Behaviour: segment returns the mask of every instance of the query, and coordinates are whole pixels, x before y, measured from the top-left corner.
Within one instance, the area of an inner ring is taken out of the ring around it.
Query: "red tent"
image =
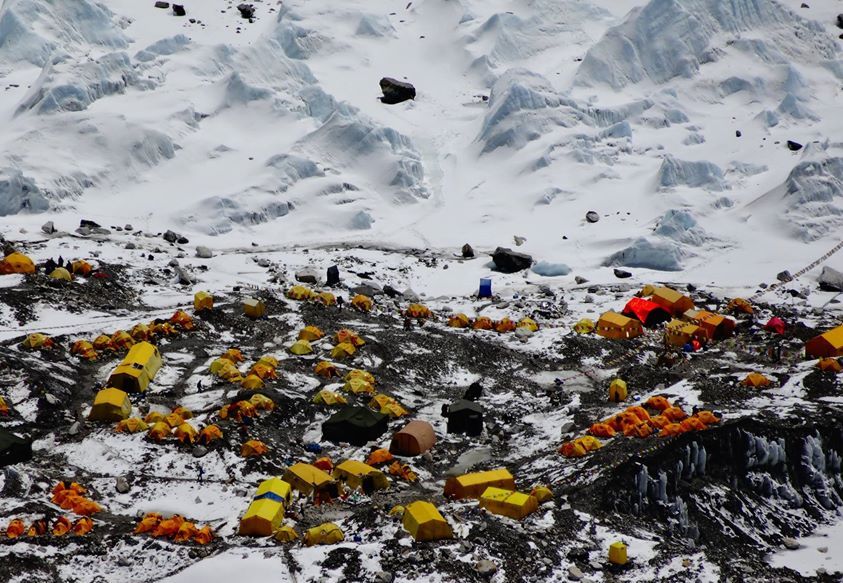
[[[784,334],[786,326],[784,321],[778,317],[773,317],[765,324],[764,329],[769,331],[780,335]]]
[[[671,318],[670,314],[662,307],[658,304],[652,301],[642,298],[634,297],[628,301],[622,312],[625,317],[637,319],[646,327],[653,327],[663,322],[669,321]]]

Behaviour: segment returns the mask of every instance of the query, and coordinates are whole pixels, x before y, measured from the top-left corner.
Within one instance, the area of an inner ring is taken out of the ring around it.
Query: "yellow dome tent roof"
[[[338,405],[347,404],[346,398],[340,394],[323,387],[313,398],[313,402],[317,404],[322,404],[330,406],[333,405]]]
[[[62,267],[56,267],[48,276],[53,279],[60,280],[68,281],[68,282],[72,281],[72,276],[70,272],[66,269]]]
[[[304,541],[307,546],[335,544],[344,540],[344,533],[335,523],[325,523],[307,530],[304,537]]]
[[[303,329],[299,331],[298,336],[298,340],[305,340],[311,342],[316,341],[324,337],[324,332],[316,326],[309,326],[304,327]]]
[[[198,291],[194,296],[194,311],[199,312],[205,310],[212,310],[214,303],[214,297],[210,293],[202,291]]]
[[[356,351],[355,347],[350,343],[344,342],[335,346],[332,350],[331,354],[331,358],[338,360],[349,357],[354,355]]]
[[[23,274],[35,273],[35,265],[31,258],[24,254],[17,252],[13,252],[0,261],[0,274],[8,273]]]
[[[334,468],[333,475],[334,479],[346,483],[351,489],[358,489],[362,487],[366,478],[371,479],[372,483],[374,489],[385,489],[389,487],[389,481],[385,474],[373,467],[357,460],[346,460]]]
[[[299,340],[289,347],[290,352],[295,355],[305,355],[313,353],[313,349],[309,341],[305,340]]]

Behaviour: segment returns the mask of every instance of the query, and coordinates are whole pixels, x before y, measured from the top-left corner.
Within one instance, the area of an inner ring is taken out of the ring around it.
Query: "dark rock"
[[[91,234],[91,229],[87,227],[79,227],[74,231],[78,234],[83,236],[87,236]]]
[[[497,270],[503,273],[514,273],[525,269],[529,269],[533,260],[531,256],[523,253],[515,252],[508,248],[498,247],[492,255],[495,266]]]
[[[837,27],[843,29],[843,13],[837,15],[836,23]]]
[[[480,382],[476,381],[470,385],[468,389],[464,393],[463,399],[469,401],[476,401],[482,396],[483,388]]]
[[[182,236],[181,236],[177,239],[177,243],[182,245],[190,243],[189,242],[189,241],[186,237]]]
[[[383,288],[383,293],[387,295],[388,297],[393,298],[399,297],[402,293],[390,285],[386,284]]]
[[[154,7],[162,9],[166,9],[170,7],[170,4],[171,3],[159,0],[155,2]]]
[[[736,130],[736,132],[735,133],[738,138],[742,137],[742,132],[740,130]]]
[[[206,259],[214,257],[212,252],[209,247],[203,246],[197,246],[196,251],[196,257]]]
[[[581,276],[575,276],[575,278],[574,279],[576,284],[580,285],[588,282],[589,281],[585,278]]]
[[[47,234],[52,234],[56,232],[56,229],[53,221],[48,221],[41,227],[42,231]]]
[[[790,140],[789,139],[786,143],[788,149],[792,151],[797,151],[801,149],[802,149],[803,145],[797,142]]]
[[[825,291],[843,291],[843,273],[828,266],[824,266],[818,280],[821,289]]]
[[[171,230],[167,230],[163,235],[164,240],[168,241],[166,242],[174,243],[178,240],[179,236]]]
[[[296,280],[300,282],[305,283],[316,285],[318,282],[318,276],[316,272],[311,269],[303,269],[295,273]]]
[[[329,286],[335,286],[339,284],[340,280],[339,274],[339,270],[337,266],[332,266],[327,269],[327,275],[326,273],[327,280],[326,284]]]
[[[193,457],[198,458],[204,457],[208,453],[208,449],[204,446],[200,445],[195,445],[192,451]]]
[[[181,267],[176,267],[175,269],[176,275],[177,273],[179,283],[183,285],[190,285],[196,282],[196,278],[186,270]]]
[[[806,3],[802,3],[801,6],[801,8],[809,8],[809,5]]]
[[[693,292],[697,290],[697,286],[693,285],[695,284],[688,283],[686,286],[686,290],[689,292]]]
[[[137,248],[136,244],[132,242],[128,242],[125,246],[125,249],[130,250],[136,249]]]
[[[475,254],[473,249],[470,244],[467,243],[462,246],[461,252],[463,258],[474,258]]]
[[[591,223],[595,223],[599,221],[600,218],[598,213],[595,211],[588,211],[586,214],[586,218],[587,222]]]
[[[782,538],[782,543],[786,549],[793,550],[799,549],[801,545],[798,541],[794,539],[789,537]]]
[[[85,219],[81,219],[83,220],[80,220],[80,228],[90,228],[90,229],[102,227],[99,224],[93,221]]]
[[[791,274],[788,270],[786,270],[777,274],[777,279],[782,282],[787,283],[793,280],[793,278]]]
[[[384,104],[396,104],[408,100],[415,100],[416,92],[414,85],[391,78],[385,77],[380,80],[380,85],[383,95],[380,99]]]
[[[254,5],[242,3],[237,6],[237,10],[238,9],[242,18],[246,19],[250,19],[254,17],[255,13],[255,9]]]
[[[183,5],[173,4],[172,7],[174,15],[179,16],[184,16],[186,15],[186,11],[184,6]]]
[[[622,279],[624,278],[628,278],[632,276],[632,273],[628,271],[616,268],[613,271],[615,276]]]

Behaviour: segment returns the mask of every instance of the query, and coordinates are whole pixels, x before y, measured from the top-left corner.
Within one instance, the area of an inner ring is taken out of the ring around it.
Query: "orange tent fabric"
[[[368,465],[376,467],[382,465],[393,462],[395,458],[389,450],[381,448],[373,451],[369,454],[365,463]]]
[[[188,542],[199,532],[196,526],[193,522],[185,521],[180,526],[174,537],[174,542]]]
[[[44,536],[47,532],[47,524],[45,520],[35,520],[30,526],[27,532],[27,536],[29,537]]]
[[[614,437],[616,433],[615,429],[610,425],[606,423],[595,423],[588,429],[588,434],[598,437],[609,438]]]
[[[472,329],[479,330],[492,330],[494,327],[493,321],[488,317],[484,316],[479,316],[481,317],[476,318],[472,325]]]
[[[203,444],[207,445],[223,438],[223,434],[220,428],[215,423],[207,426],[200,431],[198,441]]]
[[[135,535],[154,531],[163,519],[162,515],[158,513],[152,512],[144,515],[143,517],[134,530]]]
[[[180,414],[174,412],[164,417],[164,422],[172,428],[176,428],[184,423],[184,420]]]
[[[668,418],[662,415],[652,416],[648,422],[652,427],[657,429],[661,429],[668,425],[672,423]]]
[[[642,422],[636,425],[629,425],[624,428],[624,435],[632,437],[644,438],[648,437],[652,434],[654,430],[652,426],[647,422]]]
[[[458,328],[466,328],[471,325],[471,321],[468,316],[462,313],[459,313],[450,317],[449,318],[447,324],[449,327]]]
[[[59,516],[52,528],[52,534],[59,537],[64,535],[71,530],[72,526],[71,522],[68,518],[64,516]]]
[[[269,451],[269,449],[263,442],[256,440],[249,440],[241,446],[241,456],[246,458],[251,457],[255,457],[263,455]]]
[[[86,498],[78,498],[72,507],[72,512],[86,517],[101,511],[102,507],[95,502]]]
[[[356,348],[360,348],[366,343],[355,331],[345,328],[343,328],[336,332],[335,337],[336,342],[339,344],[346,342],[352,344]]]
[[[706,410],[702,410],[697,412],[694,416],[706,425],[716,424],[720,422],[720,418],[716,417],[713,412]]]
[[[334,469],[334,465],[332,461],[329,457],[325,456],[316,460],[312,465],[327,473],[331,473]]]
[[[643,407],[639,406],[630,406],[625,411],[633,414],[637,416],[640,421],[646,421],[650,419],[650,415]]]
[[[688,417],[687,413],[679,407],[673,406],[663,411],[662,415],[670,420],[675,423],[677,423],[683,420]]]
[[[240,350],[236,348],[230,348],[220,357],[227,360],[228,360],[235,364],[241,363],[245,360]]]
[[[261,363],[257,363],[250,368],[249,374],[253,374],[257,376],[262,380],[271,379],[277,379],[278,377],[277,373],[275,369],[266,364]]]
[[[699,418],[693,417],[689,417],[681,422],[680,425],[685,431],[702,431],[708,428],[706,426]]]
[[[204,545],[210,543],[213,539],[213,532],[210,526],[206,525],[197,531],[194,535],[193,539],[197,544]]]
[[[366,313],[371,311],[373,307],[374,302],[371,298],[362,294],[358,294],[352,298],[351,303],[352,307],[362,312]]]
[[[649,398],[644,405],[648,408],[653,409],[660,411],[664,411],[672,406],[668,399],[662,396],[655,396]]]
[[[195,326],[193,319],[189,314],[182,310],[177,310],[170,319],[170,322],[175,326],[187,331],[193,330]]]
[[[26,529],[24,522],[20,519],[13,519],[8,525],[6,529],[6,534],[8,538],[12,539],[17,538],[23,535]]]
[[[335,365],[329,362],[325,361],[321,361],[315,365],[314,370],[315,374],[324,378],[329,379],[333,377],[339,377],[340,373]]]
[[[190,410],[183,406],[178,406],[172,410],[172,413],[176,414],[182,417],[184,420],[193,418],[193,414]]]
[[[90,532],[93,528],[93,522],[90,518],[86,517],[82,517],[73,524],[71,529],[71,533],[76,536],[82,536]]]
[[[151,532],[151,536],[156,537],[166,536],[171,538],[176,534],[181,526],[186,521],[181,515],[173,515],[171,518],[160,521],[156,528]]]
[[[685,429],[678,423],[671,423],[662,428],[659,433],[659,437],[665,438],[679,435],[685,432]]]
[[[432,314],[431,310],[422,304],[414,303],[415,304],[410,304],[405,312],[405,316],[412,318],[431,318]]]
[[[506,333],[511,332],[515,330],[517,326],[515,322],[508,317],[504,317],[504,318],[494,324],[494,329],[499,333]]]

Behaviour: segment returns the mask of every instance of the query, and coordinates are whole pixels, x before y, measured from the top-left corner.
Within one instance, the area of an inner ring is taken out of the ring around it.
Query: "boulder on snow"
[[[303,269],[295,273],[296,280],[303,283],[314,284],[318,284],[318,274],[314,270],[310,269]]]
[[[474,567],[475,571],[483,577],[491,577],[498,569],[496,564],[492,561],[488,559],[481,559],[476,563]]]
[[[588,211],[586,214],[586,218],[587,222],[591,223],[595,223],[599,221],[600,218],[598,213],[595,211]]]
[[[800,548],[800,543],[795,539],[789,537],[785,537],[781,540],[786,549],[791,550],[795,550]]]
[[[253,4],[240,3],[237,7],[238,11],[239,11],[242,18],[246,19],[250,19],[254,17],[255,13],[255,8]]]
[[[197,246],[196,251],[196,257],[206,259],[214,257],[212,252],[209,247],[203,246]]]
[[[162,9],[166,9],[170,7],[170,3],[160,0],[159,0],[155,2],[154,7],[157,8]]]
[[[117,476],[115,484],[115,488],[118,493],[124,494],[130,492],[130,486],[127,479],[122,476]]]
[[[412,84],[396,80],[396,79],[385,77],[380,80],[380,87],[383,93],[381,99],[382,103],[389,104],[396,104],[408,100],[414,100],[416,93],[415,87]]]
[[[183,5],[173,4],[172,7],[174,15],[179,16],[184,16],[186,15],[186,11],[184,6]]]
[[[393,298],[399,297],[402,293],[398,291],[399,290],[388,284],[383,286],[383,291],[388,297]]]
[[[568,275],[571,271],[570,267],[563,263],[557,263],[545,261],[539,261],[532,267],[532,271],[537,274],[542,276],[549,277],[561,276]]]
[[[80,228],[91,228],[89,229],[98,228],[102,226],[94,221],[93,221],[85,219],[81,219],[80,222]]]
[[[575,283],[579,285],[581,285],[588,282],[588,281],[589,280],[584,277],[580,276],[576,276],[575,279]]]
[[[843,273],[828,266],[824,266],[818,280],[821,289],[827,291],[843,291]]]
[[[787,283],[793,280],[793,278],[791,274],[788,270],[785,270],[777,274],[777,278],[779,282]]]
[[[492,255],[493,261],[497,270],[504,273],[513,273],[530,268],[533,260],[531,256],[523,253],[515,252],[508,248],[498,247]]]
[[[797,151],[803,148],[802,144],[791,140],[787,140],[786,144],[788,149],[792,151]]]
[[[42,225],[41,229],[44,233],[48,234],[52,234],[56,232],[56,229],[53,221],[49,221]]]
[[[836,23],[837,27],[843,29],[843,13],[837,15]]]
[[[163,239],[170,243],[174,243],[178,240],[179,236],[174,232],[171,230],[167,230],[163,235]]]
[[[474,258],[475,254],[473,249],[470,244],[467,243],[462,246],[461,252],[463,258]]]
[[[622,279],[625,278],[630,278],[632,275],[632,273],[628,271],[616,268],[613,271],[615,276]]]
[[[516,246],[520,246],[524,244],[526,242],[526,238],[521,236],[514,236],[513,239]]]

